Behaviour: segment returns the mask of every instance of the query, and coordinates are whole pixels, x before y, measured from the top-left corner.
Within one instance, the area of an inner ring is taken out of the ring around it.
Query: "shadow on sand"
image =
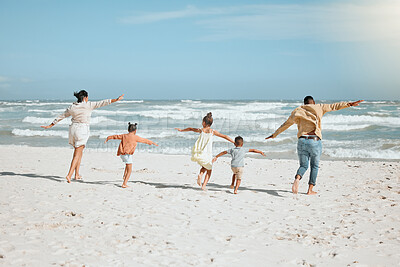
[[[201,191],[201,187],[194,187],[188,184],[182,184],[184,185],[176,184],[160,183],[143,181],[139,180],[133,180],[128,183],[141,183],[147,185],[153,186],[156,188],[166,189],[171,188],[175,188],[179,189]],[[0,176],[22,176],[30,178],[39,179],[45,179],[50,180],[56,182],[66,182],[66,178],[58,176],[48,176],[29,173],[0,172]],[[280,192],[285,193],[291,193],[291,191],[285,190],[259,189],[242,186],[238,189],[241,191],[248,191],[264,193],[277,197],[285,197],[279,194]],[[73,183],[79,183],[97,185],[114,185],[118,187],[121,187],[122,180],[106,181],[94,181],[76,180],[72,180]],[[229,188],[229,185],[223,185],[212,183],[207,183],[207,191],[224,191],[228,193],[232,193],[232,189]]]

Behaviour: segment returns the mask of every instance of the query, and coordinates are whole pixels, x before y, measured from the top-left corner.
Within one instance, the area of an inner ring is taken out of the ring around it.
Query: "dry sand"
[[[231,174],[228,157],[220,158],[216,164],[206,193],[200,190],[195,180],[199,167],[186,155],[181,156],[135,153],[134,158],[134,169],[127,189],[120,188],[124,166],[114,152],[85,151],[81,169],[84,180],[67,184],[64,177],[68,169],[73,150],[68,148],[43,148],[8,146],[0,146],[0,266],[11,266],[206,266],[210,265],[221,266],[400,266],[400,206],[399,162],[322,161],[316,188],[319,196],[306,196],[308,178],[301,181],[299,195],[294,195],[290,192],[293,176],[297,168],[297,160],[273,160],[266,158],[246,158],[245,174],[238,195],[234,195],[229,187]]]

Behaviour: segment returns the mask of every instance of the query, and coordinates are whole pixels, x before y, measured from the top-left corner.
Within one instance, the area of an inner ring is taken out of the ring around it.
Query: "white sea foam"
[[[37,117],[27,116],[21,121],[26,123],[37,124],[46,125],[50,123],[55,119],[53,118],[49,118]],[[91,117],[90,122],[92,124],[96,124],[103,123],[108,124],[117,123],[117,121],[101,116]],[[57,123],[63,125],[69,124],[71,123],[71,119],[69,118],[67,118]]]
[[[380,117],[364,115],[327,115],[322,119],[322,123],[329,124],[339,124],[368,123],[378,125],[400,125],[400,118],[398,117]]]
[[[365,149],[343,148],[329,148],[323,150],[323,153],[332,157],[337,158],[356,158],[383,159],[400,159],[400,151],[398,150],[393,149],[381,150],[374,149],[370,150]]]
[[[201,101],[195,100],[181,100],[182,103],[201,103]]]
[[[49,136],[57,137],[68,138],[68,131],[47,130],[40,130],[20,129],[13,129],[12,132],[13,135],[20,136],[32,137],[34,136],[51,137]]]
[[[120,104],[125,103],[144,103],[144,100],[122,100],[117,103],[122,103]]]
[[[326,130],[329,131],[351,131],[365,129],[372,126],[369,124],[359,124],[361,125],[353,124],[325,124],[325,122],[322,126],[322,131]]]

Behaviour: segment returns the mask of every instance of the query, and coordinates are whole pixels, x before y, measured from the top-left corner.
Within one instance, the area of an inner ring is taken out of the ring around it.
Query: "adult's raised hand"
[[[359,101],[351,102],[348,104],[351,106],[359,106],[360,103],[364,101],[365,100],[357,100]]]

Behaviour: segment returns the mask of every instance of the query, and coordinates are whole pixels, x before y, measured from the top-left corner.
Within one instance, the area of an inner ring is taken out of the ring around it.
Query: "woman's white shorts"
[[[83,123],[72,123],[69,128],[69,144],[75,147],[76,148],[86,144],[89,138],[90,132],[90,128],[89,124]]]

